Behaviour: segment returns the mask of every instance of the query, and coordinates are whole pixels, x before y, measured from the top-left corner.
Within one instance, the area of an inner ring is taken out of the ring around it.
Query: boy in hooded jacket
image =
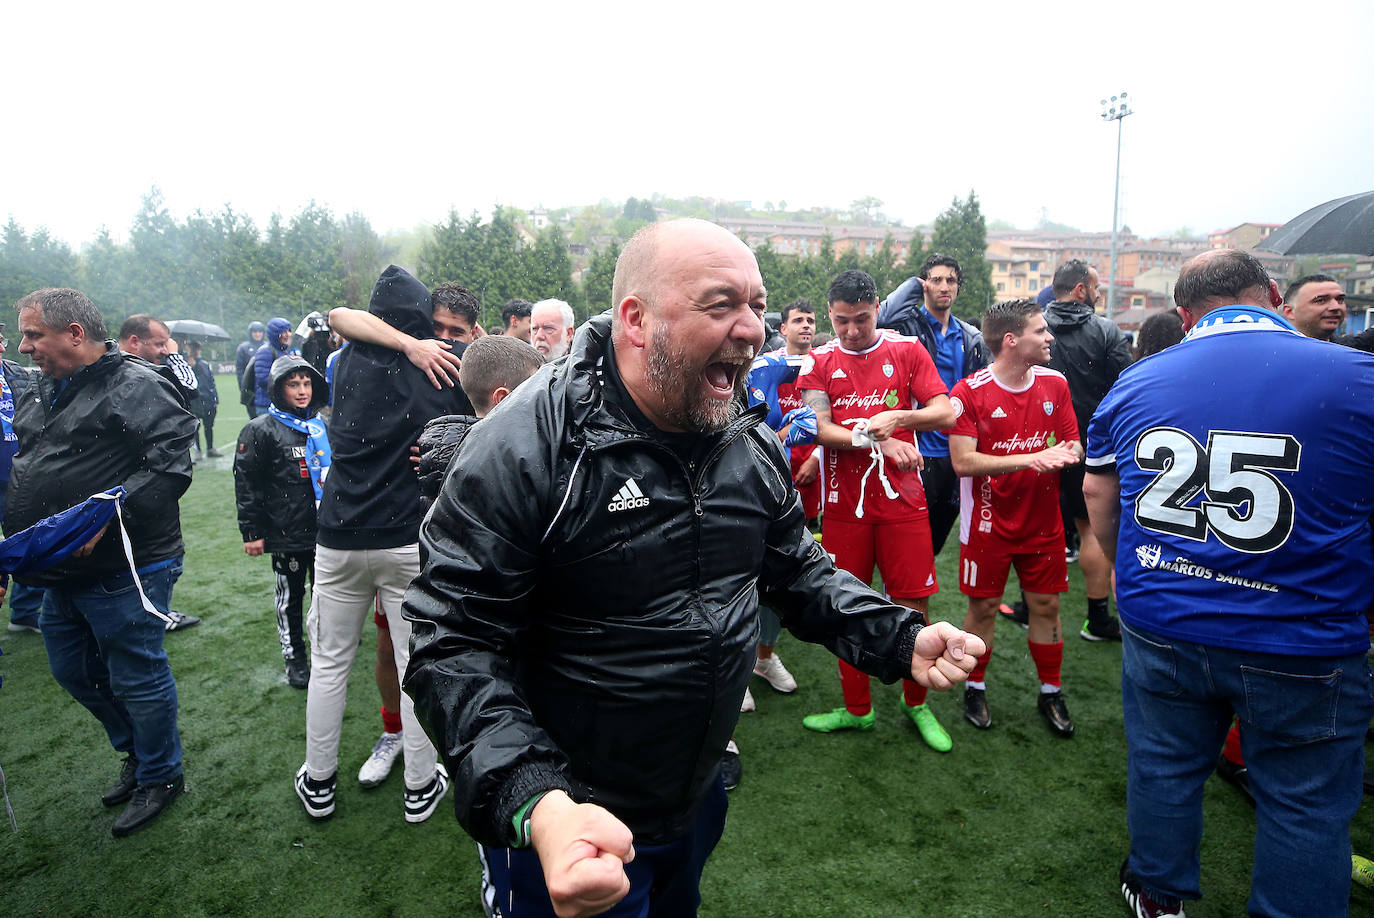
[[[253,556],[270,553],[275,577],[275,603],[277,623],[288,683],[295,688],[305,689],[309,681],[309,665],[303,638],[303,605],[308,577],[313,584],[317,509],[330,464],[331,452],[325,426],[316,413],[328,401],[328,386],[320,372],[299,356],[282,356],[272,363],[269,388],[272,400],[267,412],[251,420],[240,432],[234,465],[238,520],[246,554]]]

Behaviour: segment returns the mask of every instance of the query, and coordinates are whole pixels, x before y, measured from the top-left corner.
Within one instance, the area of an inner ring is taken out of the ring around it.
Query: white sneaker
[[[755,711],[756,707],[754,699],[746,686],[746,691],[742,701],[740,709],[741,713],[746,713]]]
[[[370,788],[380,785],[388,776],[403,745],[401,732],[393,733],[384,732],[374,746],[370,755],[359,770],[358,779],[362,786]]]
[[[778,655],[775,653],[769,657],[758,659],[753,671],[757,675],[765,679],[772,688],[781,693],[788,694],[797,691],[797,684],[795,680],[782,663]]]

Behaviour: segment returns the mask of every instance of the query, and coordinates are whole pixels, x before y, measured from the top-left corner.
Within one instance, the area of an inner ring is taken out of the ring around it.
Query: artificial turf
[[[216,440],[225,458],[201,462],[180,507],[188,554],[173,606],[205,621],[165,640],[179,688],[187,793],[162,818],[130,839],[114,840],[99,794],[118,775],[119,761],[95,720],[51,680],[40,636],[0,632],[0,760],[20,830],[12,834],[0,816],[0,916],[480,916],[475,849],[445,806],[424,825],[403,822],[400,767],[379,789],[362,790],[353,778],[381,729],[372,672],[376,634],[366,628],[351,682],[343,732],[338,810],[332,819],[316,824],[304,814],[290,783],[304,756],[304,692],[286,686],[273,617],[269,561],[244,556],[234,517],[231,459],[234,439],[246,416],[233,399],[233,380],[224,376]],[[1071,741],[1053,737],[1035,710],[1036,681],[1022,629],[999,620],[987,691],[995,727],[982,733],[961,720],[958,693],[931,696],[932,707],[955,741],[944,756],[926,748],[901,712],[900,687],[874,684],[877,727],[869,733],[814,734],[803,729],[800,718],[841,704],[833,656],[784,634],[778,649],[801,688],[782,697],[755,678],[756,712],[742,716],[735,734],[743,754],[744,781],[732,795],[727,830],[705,873],[701,914],[709,916],[1111,916],[1125,913],[1115,882],[1126,848],[1124,742],[1119,701],[1120,646],[1079,640],[1084,607],[1081,577],[1070,565],[1071,591],[1065,598],[1065,693],[1078,730]],[[1202,901],[1187,906],[1191,918],[1244,915],[1249,882],[1254,814],[1233,789],[1213,777],[1206,790]],[[961,622],[964,602],[956,592],[956,543],[938,559],[943,591],[932,602],[933,617]],[[1367,810],[1353,824],[1355,851],[1374,852],[1374,819]],[[1355,889],[1351,914],[1374,914],[1374,895]]]

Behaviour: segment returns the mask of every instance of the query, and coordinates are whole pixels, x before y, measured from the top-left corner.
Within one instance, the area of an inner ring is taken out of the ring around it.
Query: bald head
[[[613,347],[621,378],[637,406],[657,427],[669,431],[708,431],[723,428],[733,415],[736,400],[741,401],[749,364],[763,343],[766,295],[756,259],[747,245],[725,229],[706,221],[686,219],[652,225],[634,235],[618,259],[613,284]]]
[[[1281,301],[1277,289],[1258,260],[1248,253],[1237,249],[1218,249],[1202,253],[1187,261],[1182,267],[1173,294],[1186,328],[1191,328],[1196,321],[1212,309],[1235,304],[1242,304],[1273,309]]]
[[[657,299],[659,289],[665,284],[682,280],[673,275],[673,255],[681,249],[699,246],[746,253],[750,261],[754,261],[753,253],[744,242],[724,228],[708,221],[690,218],[648,224],[633,235],[617,259],[612,288],[613,315],[619,316],[618,306],[629,296],[639,297],[652,308]]]

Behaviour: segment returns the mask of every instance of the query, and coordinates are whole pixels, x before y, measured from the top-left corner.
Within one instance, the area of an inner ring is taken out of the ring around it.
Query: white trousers
[[[346,704],[348,676],[360,642],[362,630],[377,599],[388,622],[397,672],[404,677],[409,657],[411,626],[400,613],[404,591],[420,571],[418,542],[396,548],[363,550],[334,550],[318,544],[316,549],[313,599],[307,622],[311,646],[311,671],[306,708],[306,769],[311,779],[324,780],[337,773],[342,722]],[[435,776],[437,752],[416,720],[412,700],[403,692],[401,698],[406,787],[413,790],[425,787]]]

